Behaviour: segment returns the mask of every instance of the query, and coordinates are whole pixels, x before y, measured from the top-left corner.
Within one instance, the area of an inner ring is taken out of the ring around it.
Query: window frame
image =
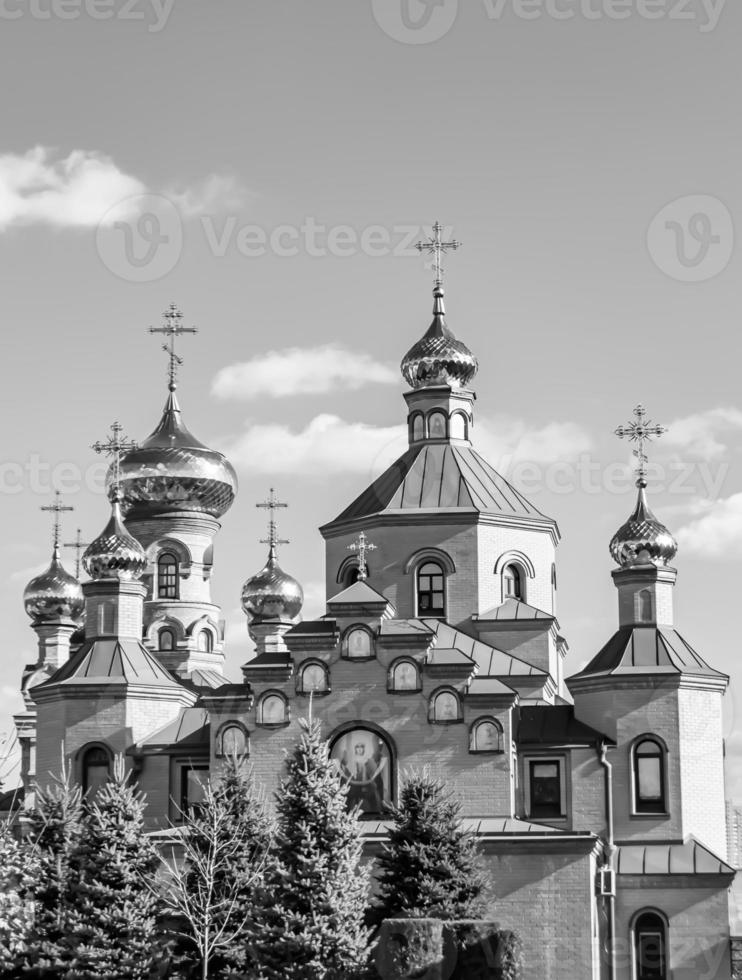
[[[655,908],[645,908],[638,911],[632,918],[630,930],[630,939],[632,954],[632,980],[668,980],[669,975],[668,964],[668,939],[669,929],[667,917],[659,910]],[[642,935],[655,935],[656,933],[661,937],[661,972],[653,975],[643,971],[639,958],[641,951],[640,939]],[[656,921],[649,923],[648,921],[642,928],[642,923],[644,919]]]
[[[657,735],[646,733],[637,737],[632,744],[630,751],[631,789],[632,817],[647,818],[653,818],[669,816],[668,804],[667,759],[668,752],[666,744]],[[640,798],[640,775],[638,758],[659,758],[659,771],[661,795],[658,801]],[[639,755],[639,749],[645,744],[653,744],[659,752],[643,756]]]
[[[430,440],[447,440],[449,437],[449,418],[446,412],[441,409],[433,409],[427,414],[426,421],[427,438]],[[432,431],[437,417],[443,420],[443,434],[435,435]]]
[[[175,632],[171,626],[166,626],[157,631],[157,647],[158,651],[167,652],[171,652],[175,650],[176,646],[176,641]],[[162,637],[166,634],[170,636],[170,646],[162,646]]]
[[[328,739],[329,755],[333,759],[332,753],[340,740],[355,731],[362,731],[367,732],[380,740],[385,747],[389,762],[389,802],[393,804],[397,799],[397,754],[395,745],[388,733],[371,722],[358,720],[344,724],[336,729]],[[359,815],[359,820],[377,821],[387,817],[386,811],[382,810],[381,813],[369,811],[362,811]],[[338,772],[342,771],[338,765]]]
[[[525,570],[515,561],[511,560],[506,563],[502,570],[501,576],[502,582],[502,596],[503,602],[511,598],[516,599],[521,602],[525,601]],[[511,580],[513,581],[515,587],[513,592],[508,592],[506,583]]]
[[[209,654],[214,652],[214,634],[210,628],[202,626],[198,630],[195,637],[196,643],[196,652],[203,653]],[[201,645],[202,639],[204,636],[204,646]]]
[[[418,564],[415,571],[415,600],[416,618],[429,618],[445,620],[447,613],[447,586],[446,571],[441,562],[433,558],[425,557]],[[434,610],[438,607],[423,610],[420,605],[422,595],[433,597],[439,594],[442,596],[442,608],[440,612]],[[429,588],[424,589],[420,586],[423,575],[428,579],[441,578],[441,589],[435,589],[431,583]],[[424,569],[432,566],[438,569],[437,573],[424,572]]]
[[[157,556],[156,567],[157,589],[157,600],[173,601],[179,599],[180,560],[172,550],[165,549]],[[168,572],[166,577],[163,576],[163,565],[173,568],[172,573]]]
[[[438,688],[431,693],[429,701],[428,715],[430,723],[435,725],[446,726],[463,723],[463,710],[461,697],[460,693],[450,686],[446,686]],[[456,718],[436,718],[436,703],[439,698],[446,694],[453,696],[456,702],[457,708]]]
[[[105,756],[108,776],[108,781],[110,781],[112,770],[113,755],[110,749],[105,743],[99,742],[93,742],[85,744],[81,749],[79,755],[79,781],[83,796],[86,797],[91,787],[88,778],[88,764],[87,757],[93,753],[98,752]]]
[[[185,816],[189,812],[188,801],[188,774],[190,771],[207,772],[207,783],[210,772],[210,766],[207,760],[202,761],[188,761],[178,762],[176,769],[178,784],[177,822],[182,822]]]
[[[375,659],[376,655],[374,636],[370,628],[363,624],[354,624],[347,628],[342,637],[341,651],[341,655],[343,659],[353,662],[365,662]],[[361,656],[351,656],[349,651],[350,645],[350,639],[353,634],[359,632],[363,633],[367,635],[369,646],[369,652]]]
[[[238,758],[243,759],[249,758],[251,751],[249,733],[246,727],[240,722],[234,719],[230,719],[222,724],[218,730],[215,742],[215,757],[224,759],[228,757],[224,750],[224,735],[231,729],[237,729],[242,733],[245,745],[245,749],[243,753],[238,754]]]
[[[569,789],[567,781],[568,768],[565,755],[549,754],[539,755],[531,754],[523,757],[523,777],[524,807],[527,821],[550,823],[556,821],[565,821],[569,819]],[[540,764],[556,764],[558,771],[560,798],[559,804],[560,814],[550,815],[533,814],[533,767]]]
[[[470,727],[469,740],[469,751],[471,754],[484,755],[499,755],[504,754],[504,730],[502,724],[493,716],[481,716],[474,721]],[[490,724],[494,726],[498,732],[498,742],[499,748],[495,749],[478,748],[476,742],[478,729],[486,724]]]
[[[316,697],[322,697],[331,693],[331,677],[328,665],[322,661],[315,659],[310,659],[305,661],[301,664],[297,673],[296,694],[306,697],[312,695]],[[304,689],[304,684],[303,679],[305,671],[312,666],[319,666],[323,670],[325,677],[326,689],[321,691],[313,690],[309,691]]]
[[[259,698],[256,711],[256,723],[262,727],[270,729],[276,729],[284,727],[290,723],[290,705],[287,697],[283,692],[275,690],[269,690],[262,693]],[[265,701],[271,698],[277,698],[282,701],[284,709],[284,716],[282,721],[278,722],[269,722],[264,720],[263,712]]]
[[[395,659],[389,666],[387,674],[387,692],[391,694],[407,695],[420,693],[422,689],[422,676],[420,666],[414,659],[408,656],[404,656]],[[416,679],[414,688],[397,688],[394,683],[394,677],[396,669],[403,664],[408,664],[412,666],[415,671]]]

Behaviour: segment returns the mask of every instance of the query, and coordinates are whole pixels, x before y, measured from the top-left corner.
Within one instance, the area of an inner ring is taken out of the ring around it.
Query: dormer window
[[[171,552],[165,552],[159,556],[157,564],[157,594],[159,599],[178,599],[178,580],[179,566],[177,558]]]
[[[426,617],[445,618],[445,578],[443,568],[436,562],[424,562],[417,570],[417,616]]]
[[[503,588],[503,600],[510,598],[522,600],[523,596],[522,574],[517,565],[511,563],[505,567],[502,574]]]

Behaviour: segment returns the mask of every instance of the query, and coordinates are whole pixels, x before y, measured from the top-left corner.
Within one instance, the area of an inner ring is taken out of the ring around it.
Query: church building
[[[147,797],[150,828],[160,833],[201,797],[202,787],[230,753],[245,754],[270,796],[282,776],[284,751],[292,747],[311,704],[362,814],[368,855],[377,854],[386,836],[385,803],[396,799],[404,770],[428,766],[462,801],[466,824],[476,832],[492,882],[492,918],[522,937],[528,980],[731,980],[728,896],[735,872],[727,863],[721,705],[729,678],[709,665],[674,627],[675,539],[648,507],[644,444],[653,431],[641,408],[625,434],[639,443],[637,506],[611,540],[617,619],[605,627],[606,643],[576,675],[564,676],[567,647],[556,613],[558,528],[474,449],[476,358],[446,323],[438,227],[432,323],[402,360],[409,448],[320,531],[325,543],[326,611],[319,619],[302,619],[302,586],[279,565],[278,497],[268,498],[269,530],[265,566],[242,585],[241,600],[255,652],[238,681],[224,676],[224,626],[210,591],[215,539],[237,493],[237,475],[225,456],[199,442],[186,425],[176,393],[174,340],[185,331],[176,307],[169,308],[162,329],[171,343],[170,391],[155,431],[138,446],[123,439],[118,425],[102,450],[110,453],[108,522],[84,553],[85,582],[67,572],[60,561],[59,499],[54,503],[55,533],[51,566],[27,586],[23,600],[38,640],[38,658],[22,675],[25,710],[16,717],[26,798],[65,766],[92,793],[121,753]]]

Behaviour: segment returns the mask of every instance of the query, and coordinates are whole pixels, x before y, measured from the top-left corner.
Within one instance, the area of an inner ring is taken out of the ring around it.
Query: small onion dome
[[[616,533],[610,543],[610,552],[617,564],[623,567],[650,563],[659,566],[667,565],[677,554],[677,543],[671,533],[654,515],[648,505],[646,495],[646,481],[640,480],[637,484],[639,491],[636,508],[630,518]]]
[[[412,388],[417,388],[442,385],[464,388],[470,384],[478,370],[478,361],[469,349],[455,337],[446,324],[443,300],[444,293],[442,287],[436,286],[434,293],[433,321],[424,336],[410,349],[401,362],[401,370],[404,378]]]
[[[194,437],[184,425],[176,396],[171,389],[160,423],[156,429],[141,445],[122,456],[119,480],[123,495],[122,508],[127,517],[145,518],[149,516],[175,512],[203,513],[219,518],[232,506],[237,490],[237,476],[231,464],[220,452],[210,449]],[[108,486],[112,485],[114,477],[113,466],[108,475]]]
[[[111,518],[103,531],[87,548],[83,555],[83,564],[90,577],[95,580],[106,580],[133,581],[139,579],[147,567],[147,560],[144,550],[139,542],[129,534],[123,523],[121,513],[121,492],[115,488],[110,494],[112,509]]]
[[[47,570],[31,580],[24,590],[23,599],[26,612],[36,623],[61,619],[67,619],[77,622],[81,619],[84,611],[84,598],[80,582],[64,568],[60,560],[59,547],[55,546],[51,562]]]
[[[247,580],[243,586],[241,600],[243,610],[253,621],[272,620],[292,621],[299,613],[304,601],[303,589],[298,581],[283,571],[277,561],[275,549],[271,547],[267,563],[261,571]]]

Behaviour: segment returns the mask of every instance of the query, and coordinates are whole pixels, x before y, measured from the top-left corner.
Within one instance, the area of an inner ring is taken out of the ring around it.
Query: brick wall
[[[683,834],[693,834],[722,859],[726,856],[726,823],[721,695],[717,692],[681,687],[678,694],[680,745],[680,771],[682,783]]]

